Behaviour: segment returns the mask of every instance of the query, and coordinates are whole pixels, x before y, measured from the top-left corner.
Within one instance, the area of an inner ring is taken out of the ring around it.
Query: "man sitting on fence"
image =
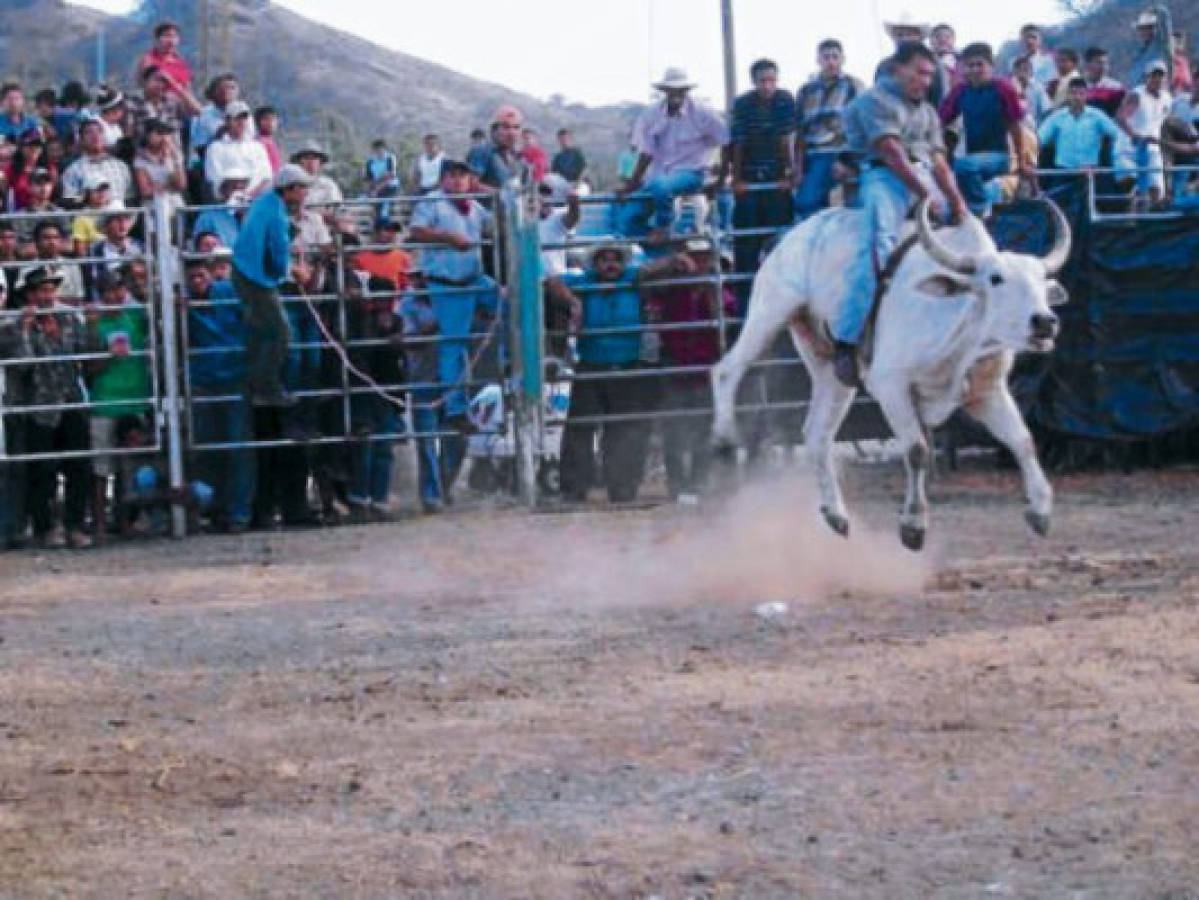
[[[481,246],[487,234],[493,230],[493,217],[475,200],[461,196],[469,191],[473,173],[463,161],[448,159],[443,162],[441,187],[427,195],[414,209],[410,230],[411,240],[422,245],[420,260],[440,338],[438,345],[437,388],[418,392],[413,416],[415,432],[426,435],[453,432],[440,438],[421,437],[419,447],[422,504],[427,512],[438,512],[447,501],[464,459],[466,419],[477,340],[473,331],[481,317],[489,320],[499,313],[495,281],[484,274]]]
[[[993,198],[988,183],[1010,171],[1009,141],[1015,153],[1020,175],[1032,178],[1032,170],[1026,166],[1023,148],[1024,133],[1021,126],[1024,115],[1018,95],[1010,83],[995,76],[992,50],[986,43],[973,43],[962,51],[967,80],[953,89],[940,106],[941,123],[948,125],[962,116],[965,150],[955,158],[953,167],[959,187],[972,212],[980,218],[989,215]]]
[[[185,301],[187,312],[187,367],[190,384],[192,440],[196,444],[245,444],[253,439],[252,413],[243,393],[246,371],[245,348],[246,328],[240,304],[232,284],[226,280],[214,280],[209,262],[195,258],[186,264]],[[252,447],[234,446],[223,449],[198,451],[195,464],[202,480],[214,489],[210,520],[214,530],[242,533],[249,527],[252,515],[257,462]]]
[[[858,79],[843,72],[844,53],[840,40],[826,39],[819,44],[817,54],[820,71],[799,89],[795,103],[795,135],[793,181],[796,219],[804,219],[829,206],[831,193],[839,180],[844,182],[847,172],[839,157],[845,149],[843,114],[846,107],[866,89]]]
[[[1143,210],[1162,204],[1165,188],[1165,178],[1160,138],[1163,126],[1170,113],[1173,101],[1171,95],[1165,88],[1167,69],[1163,61],[1158,60],[1149,63],[1144,83],[1126,95],[1118,116],[1131,136],[1130,142],[1123,142],[1119,156],[1118,168],[1136,176],[1136,208]]]
[[[1118,124],[1099,108],[1087,105],[1088,85],[1084,78],[1076,77],[1070,81],[1068,105],[1048,116],[1037,131],[1041,146],[1053,146],[1053,168],[1077,170],[1099,168],[1105,138],[1113,143],[1120,138],[1122,126],[1127,131],[1127,124]],[[1045,179],[1046,188],[1054,183],[1049,179]],[[1063,176],[1052,176],[1059,179]]]
[[[287,356],[289,329],[280,300],[279,288],[288,274],[291,257],[291,217],[300,215],[312,177],[293,163],[284,166],[276,177],[274,189],[261,196],[250,206],[234,249],[233,285],[242,302],[249,332],[247,341],[248,395],[252,406],[285,407],[294,405],[294,398],[285,392],[282,383],[282,369]]]
[[[648,416],[655,404],[658,382],[642,373],[642,303],[638,285],[639,267],[632,263],[632,249],[628,243],[602,243],[590,249],[586,273],[565,275],[564,282],[582,302],[582,328],[578,344],[578,362],[562,447],[561,469],[563,497],[572,502],[584,502],[592,485],[603,484],[612,503],[634,501],[642,481],[653,420]],[[609,422],[581,421],[601,416],[613,416]],[[595,443],[599,431],[600,464],[597,468]]]
[[[703,186],[705,173],[713,151],[718,148],[724,149],[729,142],[729,130],[715,111],[691,98],[690,93],[695,86],[683,69],[671,67],[654,87],[664,94],[664,98],[648,107],[639,117],[634,129],[633,142],[639,153],[634,172],[615,192],[619,201],[642,188],[652,196],[648,204],[640,200],[624,202],[618,212],[620,231],[624,236],[639,237],[645,234],[647,220],[652,213],[652,229],[648,236],[649,241],[661,243],[668,239],[674,219],[674,202],[676,197],[699,192]],[[728,161],[726,157],[721,159],[720,176],[723,181]]]

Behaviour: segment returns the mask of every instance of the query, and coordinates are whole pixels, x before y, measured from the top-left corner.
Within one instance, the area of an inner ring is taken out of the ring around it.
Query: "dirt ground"
[[[1048,541],[1025,531],[1014,474],[985,468],[946,474],[934,486],[932,545],[922,558],[901,550],[893,524],[901,478],[895,466],[857,465],[847,478],[856,534],[848,544],[824,533],[801,483],[778,479],[711,507],[532,515],[514,510],[477,510],[366,528],[150,543],[76,555],[0,555],[0,896],[323,897],[1199,897],[1199,471],[1057,478],[1058,512]],[[753,613],[766,600],[789,605],[776,619]]]

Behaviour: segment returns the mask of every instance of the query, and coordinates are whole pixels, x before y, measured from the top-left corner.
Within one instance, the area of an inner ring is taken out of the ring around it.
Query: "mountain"
[[[383,136],[408,155],[415,153],[423,133],[438,132],[450,152],[464,153],[472,127],[485,127],[494,108],[502,102],[519,106],[552,154],[558,127],[570,127],[603,184],[612,182],[615,164],[639,108],[634,104],[600,107],[544,101],[372,43],[261,0],[148,0],[130,17],[115,17],[57,0],[0,0],[0,62],[6,76],[19,78],[29,92],[76,77],[93,84],[98,30],[104,28],[108,82],[133,87],[135,59],[150,45],[152,23],[166,17],[182,24],[184,51],[201,81],[199,10],[209,7],[211,58],[227,60],[242,82],[244,95],[251,104],[271,103],[281,111],[284,146],[315,136],[328,145],[346,177],[351,177],[373,138]],[[225,68],[214,61],[211,75]]]
[[[1077,49],[1081,55],[1089,46],[1099,46],[1109,50],[1113,75],[1119,78],[1123,77],[1138,48],[1138,41],[1132,25],[1139,13],[1156,5],[1142,0],[1103,0],[1083,5],[1086,9],[1084,14],[1074,17],[1061,26],[1051,31],[1049,42],[1052,47],[1068,46]],[[1183,30],[1189,37],[1188,51],[1193,58],[1199,46],[1199,0],[1174,0],[1165,5],[1171,13],[1173,30]],[[1079,9],[1081,4],[1071,3],[1066,8]]]

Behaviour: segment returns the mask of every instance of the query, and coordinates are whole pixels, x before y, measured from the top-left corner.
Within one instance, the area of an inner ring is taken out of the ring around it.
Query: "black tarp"
[[[1151,440],[1199,428],[1199,219],[1143,220],[1132,222],[1088,222],[1081,185],[1063,185],[1054,193],[1074,226],[1075,243],[1071,261],[1059,278],[1070,294],[1070,303],[1057,309],[1063,325],[1056,351],[1047,357],[1022,356],[1013,377],[1013,389],[1031,425],[1042,435],[1108,441]],[[1052,241],[1045,207],[1025,202],[1000,209],[991,227],[1001,248],[1042,254]]]

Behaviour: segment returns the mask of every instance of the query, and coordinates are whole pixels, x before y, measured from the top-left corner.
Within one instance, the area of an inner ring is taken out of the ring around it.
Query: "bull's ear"
[[[1060,306],[1068,303],[1069,297],[1067,292],[1063,286],[1055,280],[1049,279],[1047,282],[1047,302],[1050,307]]]
[[[964,282],[942,273],[938,273],[927,277],[917,283],[916,288],[922,293],[937,297],[945,297],[958,296],[971,292],[971,286],[969,282]]]

